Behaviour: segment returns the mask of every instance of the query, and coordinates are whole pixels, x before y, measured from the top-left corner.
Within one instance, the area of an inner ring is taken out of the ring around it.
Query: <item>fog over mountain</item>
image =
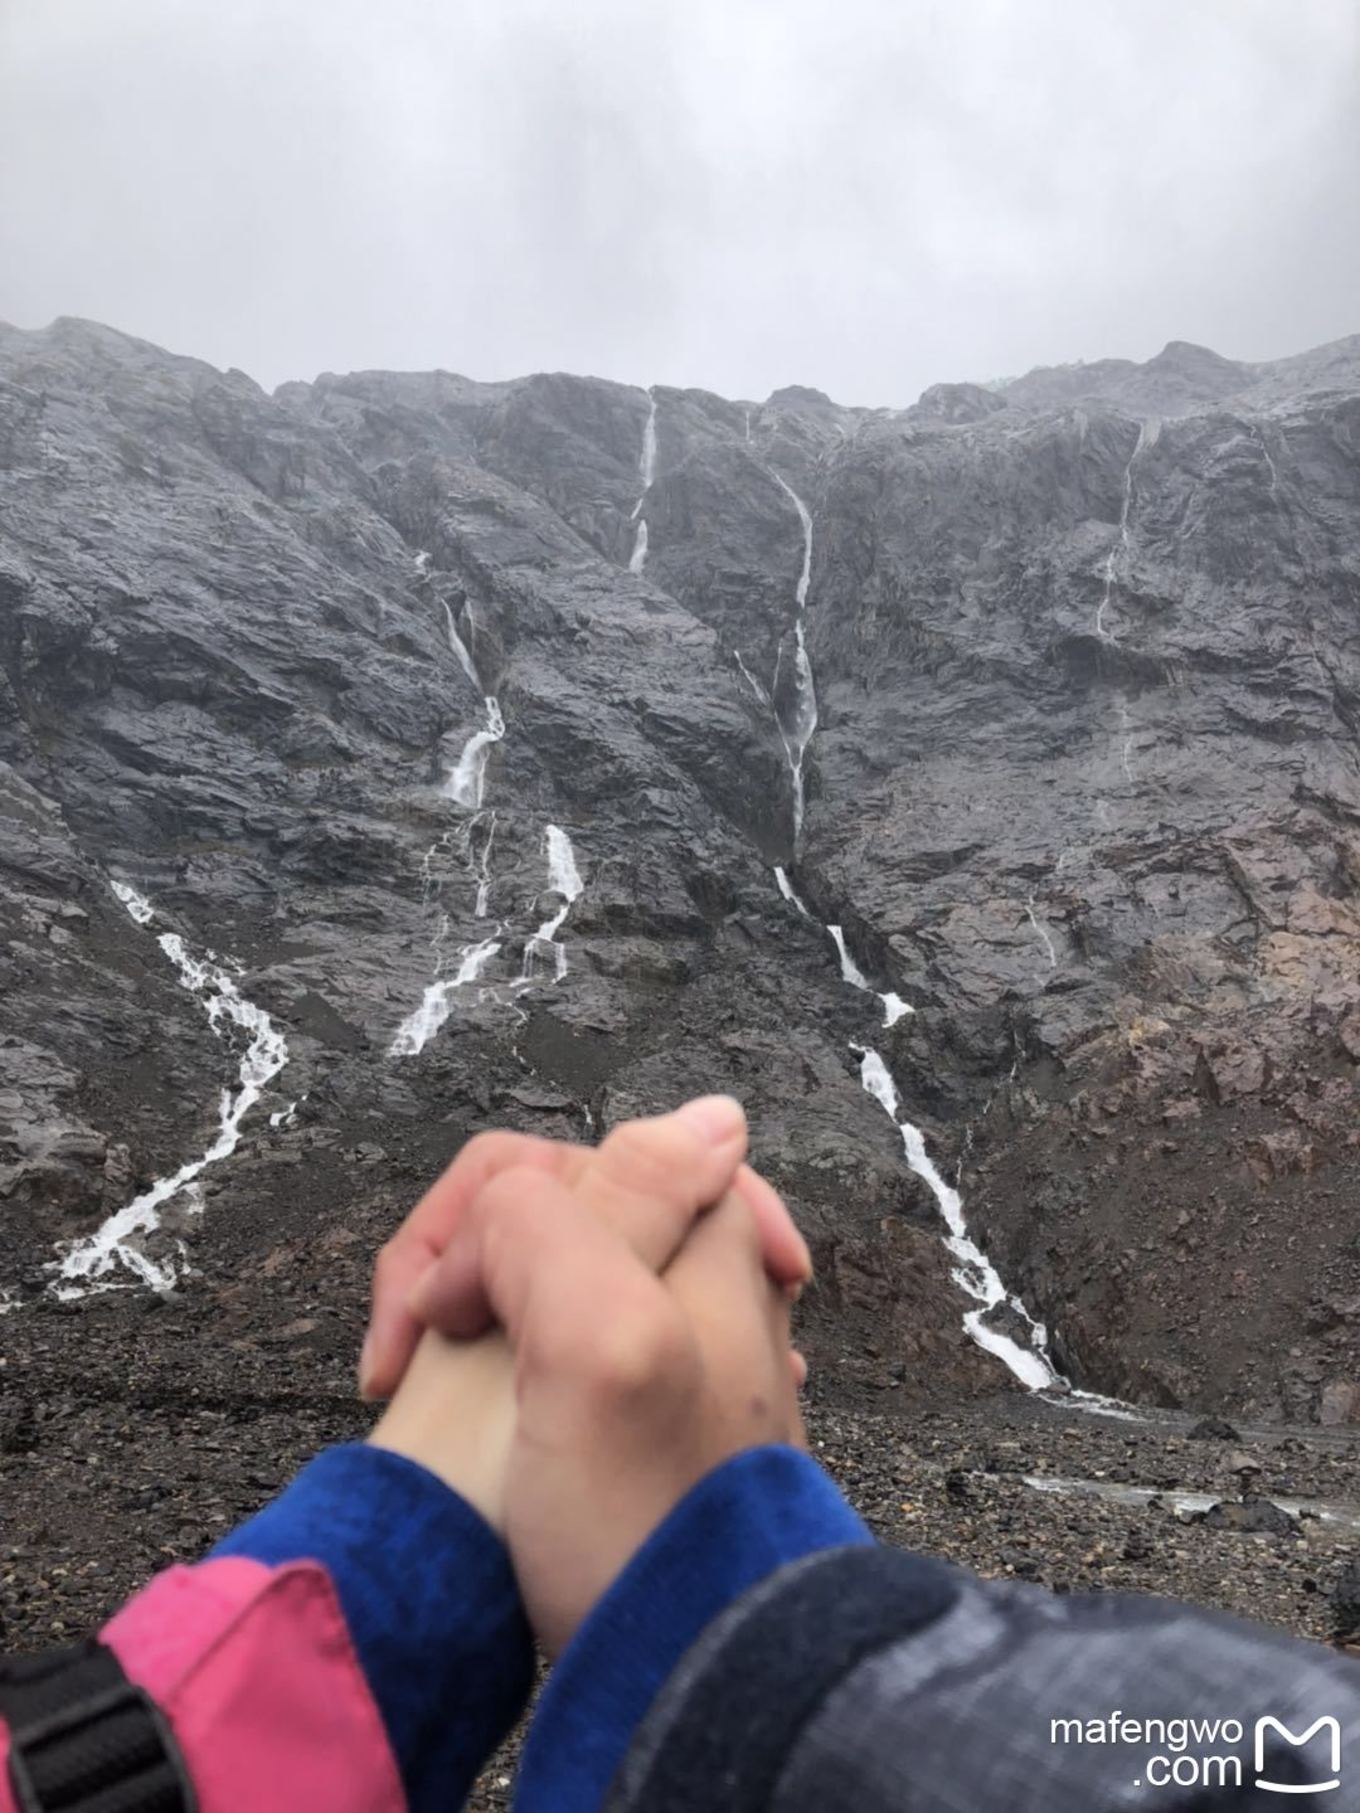
[[[167,0],[10,0],[0,12],[0,318],[33,329],[64,313],[96,318],[273,385],[328,369],[453,367],[485,380],[553,369],[761,396],[788,383],[813,384],[852,404],[906,406],[932,381],[989,379],[1079,357],[1149,357],[1173,337],[1202,342],[1238,359],[1269,359],[1352,332],[1360,281],[1360,16],[1348,0],[1176,0],[885,5],[882,0],[701,0],[674,8],[614,0],[501,0],[495,7],[252,0],[212,9]]]

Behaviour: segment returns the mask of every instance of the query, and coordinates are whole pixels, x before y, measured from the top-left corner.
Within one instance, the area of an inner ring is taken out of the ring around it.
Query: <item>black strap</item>
[[[195,1813],[196,1799],[183,1759],[165,1718],[144,1690],[129,1681],[113,1651],[93,1640],[24,1660],[0,1661],[0,1712],[9,1727],[9,1776],[19,1813]]]

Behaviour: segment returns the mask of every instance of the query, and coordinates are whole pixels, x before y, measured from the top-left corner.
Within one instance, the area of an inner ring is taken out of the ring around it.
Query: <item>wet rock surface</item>
[[[993,1386],[997,1367],[962,1339],[933,1204],[859,1080],[851,1042],[876,1043],[944,1170],[959,1162],[969,1220],[1075,1380],[1134,1400],[1344,1425],[1360,1417],[1357,1058],[1360,1053],[1360,787],[1355,750],[1360,494],[1360,342],[1252,368],[1177,342],[1142,367],[1115,361],[1034,373],[999,390],[937,385],[910,411],[850,410],[795,386],[758,405],[553,375],[487,386],[445,373],[328,377],[276,393],[85,322],[0,335],[0,884],[0,1181],[11,1290],[38,1292],[54,1248],[205,1147],[238,1049],[180,990],[154,934],[230,959],[290,1046],[255,1123],[301,1099],[305,1163],[256,1137],[257,1162],[209,1173],[192,1258],[210,1277],[247,1230],[308,1224],[350,1173],[342,1152],[366,1142],[385,1181],[407,1189],[488,1119],[576,1133],[697,1088],[733,1088],[750,1106],[758,1156],[792,1198],[822,1258],[825,1322],[861,1314],[909,1364],[928,1356],[965,1391]],[[813,521],[806,633],[818,703],[800,844],[777,709],[790,693],[803,540],[794,491]],[[549,823],[569,834],[585,882],[561,928],[566,975],[524,951],[556,906],[544,855]],[[395,1029],[479,941],[497,944],[419,1056],[389,1058]],[[774,861],[868,976],[916,1010],[883,1029],[873,996],[846,989],[826,936],[773,886]],[[485,692],[505,715],[471,812],[444,791],[457,756],[486,721]],[[114,877],[142,890],[158,919],[140,929],[109,895]]]
[[[236,1516],[256,1486],[226,1460],[239,1422],[262,1425],[270,1481],[323,1436],[357,1426],[343,1396],[369,1255],[415,1193],[469,1133],[493,1123],[577,1138],[696,1090],[731,1089],[748,1104],[757,1160],[792,1202],[819,1262],[802,1334],[817,1373],[835,1377],[843,1465],[870,1468],[911,1405],[945,1394],[962,1429],[1005,1421],[1009,1376],[967,1337],[935,1202],[861,1078],[856,1044],[876,1047],[986,1250],[1074,1382],[1136,1403],[1325,1433],[1343,1471],[1360,1417],[1360,778],[1355,747],[1360,680],[1360,340],[1259,367],[1176,343],[1141,367],[1120,360],[1034,373],[1000,389],[942,384],[907,411],[846,409],[796,386],[757,404],[552,375],[487,386],[444,373],[331,376],[276,392],[81,321],[32,334],[0,327],[0,1199],[6,1463],[36,1483],[58,1453],[42,1431],[70,1423],[72,1463],[102,1468],[141,1416],[206,1418],[202,1491],[172,1530],[129,1467],[111,1476],[107,1533],[142,1570],[185,1529]],[[243,1120],[241,1142],[145,1243],[183,1272],[168,1302],[125,1288],[62,1308],[49,1295],[55,1253],[212,1144],[245,1040],[185,989],[157,939],[221,961],[287,1039],[288,1061]],[[927,1520],[926,1536],[974,1561],[1005,1529],[1060,1515],[1003,1485],[940,1427],[941,1465],[990,1508],[971,1537]],[[818,701],[797,847],[782,713],[795,686],[803,532],[790,487],[809,509],[813,543],[804,631]],[[495,945],[419,1054],[393,1058],[396,1030],[480,943]],[[504,715],[471,806],[449,798],[448,780],[492,697]],[[573,899],[551,889],[547,827],[567,833],[584,885]],[[1159,1526],[1142,1577],[1169,1590],[1218,1590],[1172,1564]],[[839,924],[869,989],[848,988],[824,924]],[[45,1513],[20,1494],[21,1581]],[[147,896],[155,923],[138,925],[112,893],[115,879]],[[1184,1446],[1167,1478],[1213,1464],[1209,1439]],[[1300,1596],[1265,1610],[1321,1633]],[[559,964],[534,936],[562,907]],[[643,487],[644,434],[654,404],[655,467]],[[915,1009],[885,1028],[879,990]],[[198,1355],[171,1396],[163,1367]],[[813,917],[779,893],[776,862]],[[1111,1544],[1143,1544],[1144,1517]]]

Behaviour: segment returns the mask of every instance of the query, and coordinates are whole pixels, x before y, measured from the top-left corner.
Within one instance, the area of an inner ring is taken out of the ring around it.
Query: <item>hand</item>
[[[746,1147],[746,1124],[739,1103],[720,1097],[694,1101],[669,1117],[620,1124],[595,1151],[501,1132],[481,1135],[469,1142],[380,1255],[375,1271],[373,1317],[360,1368],[362,1393],[369,1397],[397,1386],[395,1398],[368,1439],[431,1469],[504,1534],[504,1476],[514,1421],[511,1353],[502,1336],[490,1334],[475,1342],[448,1342],[437,1333],[448,1289],[465,1294],[471,1281],[432,1256],[436,1238],[449,1239],[482,1184],[512,1166],[538,1168],[569,1183],[585,1206],[648,1246],[650,1220],[669,1211],[684,1225],[720,1198],[738,1174]],[[791,1269],[807,1254],[774,1193],[750,1172],[747,1187],[759,1201],[775,1247]]]
[[[597,1195],[618,1210],[646,1183],[621,1150],[633,1136],[623,1124],[597,1150],[508,1132],[481,1133],[469,1141],[379,1254],[375,1270],[371,1317],[360,1365],[360,1393],[369,1401],[389,1396],[397,1387],[427,1323],[440,1328],[443,1256],[472,1198],[485,1184],[514,1167],[535,1169],[571,1188],[594,1172],[602,1154],[612,1153],[604,1185]],[[692,1208],[711,1206],[732,1181],[754,1214],[771,1280],[780,1285],[798,1286],[811,1274],[808,1251],[777,1194],[742,1161],[746,1144],[745,1122],[739,1105],[727,1097],[707,1097],[681,1109],[690,1138],[673,1141],[659,1162],[672,1168],[674,1181],[689,1198],[704,1190]],[[424,1282],[417,1313],[411,1305],[412,1292]]]
[[[714,1194],[735,1177],[736,1201],[724,1203],[723,1227],[738,1213],[755,1233],[761,1257],[778,1252],[790,1283],[767,1292],[776,1314],[780,1401],[786,1406],[807,1369],[787,1347],[787,1302],[811,1271],[805,1247],[776,1192],[740,1165],[745,1127],[737,1104],[702,1103],[666,1117],[622,1125],[596,1150],[580,1154],[572,1208],[628,1243],[626,1251],[652,1271],[672,1260]],[[428,1466],[468,1500],[504,1535],[507,1529],[506,1474],[514,1439],[515,1411],[510,1350],[501,1333],[452,1342],[433,1332],[424,1335],[391,1406],[369,1439]],[[460,1332],[480,1331],[495,1313],[467,1247],[484,1241],[497,1205],[478,1193],[462,1204],[463,1242],[451,1246],[426,1283],[420,1308]],[[545,1629],[560,1633],[584,1612],[674,1500],[722,1455],[691,1457],[680,1487],[648,1498],[640,1480],[629,1517],[613,1524],[573,1603],[563,1611],[544,1610]],[[498,1173],[507,1183],[501,1200],[541,1208],[533,1187],[551,1174],[533,1169]],[[767,1429],[738,1419],[719,1446],[725,1453],[787,1432],[784,1420]],[[551,1264],[552,1244],[544,1242],[541,1263]]]
[[[504,1480],[515,1417],[510,1348],[500,1333],[451,1342],[439,1334],[449,1293],[464,1324],[468,1293],[478,1283],[454,1255],[432,1265],[423,1247],[420,1279],[405,1301],[391,1300],[415,1249],[410,1232],[432,1203],[441,1214],[467,1216],[482,1177],[557,1173],[566,1179],[581,1206],[631,1239],[642,1256],[665,1261],[702,1210],[719,1200],[738,1175],[746,1147],[745,1119],[739,1104],[727,1098],[706,1098],[686,1105],[672,1115],[620,1124],[597,1149],[582,1149],[498,1132],[471,1141],[379,1258],[375,1280],[375,1304],[382,1288],[389,1300],[375,1311],[375,1329],[382,1314],[395,1346],[409,1337],[400,1319],[409,1320],[414,1357],[403,1360],[397,1392],[369,1440],[426,1466],[466,1499],[501,1533],[505,1532]],[[776,1195],[752,1173],[750,1181],[774,1243],[790,1265],[804,1248]],[[503,1168],[515,1152],[526,1161],[514,1172]]]
[[[694,1227],[692,1214],[654,1197],[635,1202],[628,1239],[545,1170],[521,1167],[498,1174],[474,1196],[449,1247],[439,1281],[441,1323],[471,1338],[497,1318],[514,1348],[516,1417],[505,1466],[505,1528],[526,1608],[544,1647],[554,1656],[642,1543],[694,1484],[721,1462],[754,1444],[803,1441],[795,1388],[802,1369],[787,1340],[791,1294],[768,1279],[761,1228],[749,1203],[735,1188]],[[629,1134],[632,1153],[641,1160],[662,1121]]]

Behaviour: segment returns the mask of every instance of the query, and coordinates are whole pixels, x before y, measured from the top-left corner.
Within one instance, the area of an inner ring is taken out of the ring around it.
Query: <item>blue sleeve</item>
[[[213,1556],[243,1556],[272,1565],[308,1558],[324,1565],[333,1581],[367,1682],[381,1712],[412,1813],[448,1813],[463,1803],[478,1770],[524,1708],[532,1677],[534,1652],[507,1551],[495,1532],[473,1508],[424,1467],[377,1447],[354,1444],[332,1448],[310,1464],[278,1498],[213,1549]]]
[[[549,1678],[524,1747],[515,1804],[516,1813],[597,1813],[636,1728],[672,1669],[707,1623],[758,1581],[792,1560],[819,1549],[872,1543],[869,1532],[819,1465],[792,1447],[772,1446],[746,1451],[716,1469],[696,1485],[653,1533],[574,1635]]]

